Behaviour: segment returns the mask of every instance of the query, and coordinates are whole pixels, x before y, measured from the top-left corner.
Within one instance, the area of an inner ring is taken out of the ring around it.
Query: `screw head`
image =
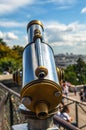
[[[57,97],[59,97],[61,94],[61,92],[58,92],[58,91],[53,94]]]
[[[23,97],[21,101],[23,105],[24,104],[26,106],[30,105],[31,103],[31,98],[29,97]]]

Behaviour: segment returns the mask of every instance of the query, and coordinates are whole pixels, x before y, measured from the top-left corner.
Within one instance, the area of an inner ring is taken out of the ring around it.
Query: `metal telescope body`
[[[22,89],[20,94],[21,96],[21,101],[27,110],[23,110],[26,111],[28,110],[27,114],[29,112],[35,113],[35,120],[33,119],[29,119],[29,123],[30,121],[32,128],[33,126],[33,130],[47,130],[47,129],[52,127],[52,120],[53,122],[52,116],[50,116],[51,111],[56,108],[61,101],[62,97],[62,93],[57,72],[54,58],[54,54],[52,49],[51,46],[44,42],[44,30],[43,25],[40,21],[36,20],[34,20],[29,23],[28,23],[27,27],[28,39],[28,43],[24,49],[23,56],[23,72]],[[37,122],[36,124],[34,123]],[[40,123],[40,127],[39,125]],[[53,128],[51,129],[53,130]]]

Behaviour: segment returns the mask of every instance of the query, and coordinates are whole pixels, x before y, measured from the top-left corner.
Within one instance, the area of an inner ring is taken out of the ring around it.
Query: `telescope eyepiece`
[[[35,71],[36,76],[39,78],[43,78],[47,76],[48,72],[47,68],[43,66],[39,66]]]
[[[44,72],[40,72],[38,76],[39,79],[43,79],[46,75]]]

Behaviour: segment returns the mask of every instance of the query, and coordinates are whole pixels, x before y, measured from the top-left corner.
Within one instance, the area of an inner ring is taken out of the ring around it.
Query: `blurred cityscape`
[[[54,56],[55,58],[56,66],[58,66],[62,68],[65,68],[69,66],[70,65],[76,64],[78,59],[80,58],[83,59],[83,60],[86,64],[86,55],[80,55],[82,54],[77,55],[72,53],[68,54],[70,53],[65,53],[67,54],[59,54]]]

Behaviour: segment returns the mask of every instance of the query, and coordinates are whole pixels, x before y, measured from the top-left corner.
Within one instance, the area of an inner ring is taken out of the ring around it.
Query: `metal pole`
[[[11,94],[9,97],[9,107],[10,119],[10,126],[14,125],[13,124],[13,105],[11,99]]]
[[[13,94],[19,98],[20,98],[20,94],[16,92],[4,85],[5,84],[0,83],[0,87],[6,90],[12,94]]]
[[[4,129],[2,130],[6,129],[4,127],[4,109],[5,103],[8,97],[8,93],[5,94],[7,95],[4,95],[0,102],[0,130]]]
[[[75,105],[75,109],[76,121],[76,125],[78,128],[78,103],[76,101]]]
[[[61,118],[55,115],[54,116],[54,121],[57,121],[55,122],[64,128],[66,128],[68,130],[81,130],[79,128],[74,126],[70,123],[69,123]]]

